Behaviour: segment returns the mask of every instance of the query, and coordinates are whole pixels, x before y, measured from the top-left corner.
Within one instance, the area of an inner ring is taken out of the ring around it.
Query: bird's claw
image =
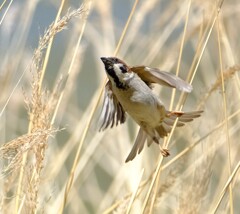
[[[169,151],[170,150],[166,149],[161,148],[161,155],[162,153],[163,157],[166,157],[170,155]]]

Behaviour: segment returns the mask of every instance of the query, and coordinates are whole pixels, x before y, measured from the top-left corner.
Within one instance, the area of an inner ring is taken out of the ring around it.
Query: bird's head
[[[107,75],[111,82],[121,89],[126,89],[127,87],[127,86],[126,82],[134,75],[133,73],[127,65],[126,63],[119,59],[115,57],[101,57],[101,59],[104,64]]]

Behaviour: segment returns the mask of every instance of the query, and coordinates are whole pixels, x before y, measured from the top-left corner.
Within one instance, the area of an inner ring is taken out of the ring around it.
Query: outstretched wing
[[[192,86],[180,78],[173,74],[168,72],[160,71],[159,69],[155,68],[151,68],[143,66],[137,66],[135,67],[131,67],[131,70],[136,73],[138,74],[138,75],[144,82],[149,83],[156,83],[170,87],[172,87],[185,92],[190,93],[192,90]]]
[[[126,119],[126,115],[124,110],[122,106],[118,101],[112,91],[110,81],[108,81],[105,87],[104,98],[102,110],[100,116],[100,127],[99,131],[103,131],[104,130],[108,127],[110,126],[111,128],[115,125],[118,125],[118,123],[124,123]]]

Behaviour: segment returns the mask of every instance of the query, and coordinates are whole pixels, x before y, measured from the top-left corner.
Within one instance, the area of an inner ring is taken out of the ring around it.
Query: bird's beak
[[[108,58],[104,57],[99,58],[104,62],[108,60],[106,59]]]
[[[112,62],[109,58],[105,57],[101,57],[101,59],[105,66],[106,65],[111,65],[112,63]]]

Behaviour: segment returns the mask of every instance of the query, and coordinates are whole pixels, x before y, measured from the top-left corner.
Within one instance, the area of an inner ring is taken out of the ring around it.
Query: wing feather
[[[192,86],[177,76],[171,73],[163,71],[158,70],[160,69],[155,68],[151,68],[143,66],[138,66],[134,67],[131,67],[131,70],[136,73],[137,73],[140,78],[145,82],[149,84],[150,83],[156,83],[170,87],[172,87],[185,92],[190,93],[192,90]]]
[[[109,127],[109,125],[111,129],[114,125],[117,125],[125,122],[126,118],[126,116],[125,112],[123,108],[116,98],[112,91],[110,81],[108,81],[105,87],[104,98],[102,110],[101,112],[99,122],[100,120],[100,127],[99,131],[102,131]]]

